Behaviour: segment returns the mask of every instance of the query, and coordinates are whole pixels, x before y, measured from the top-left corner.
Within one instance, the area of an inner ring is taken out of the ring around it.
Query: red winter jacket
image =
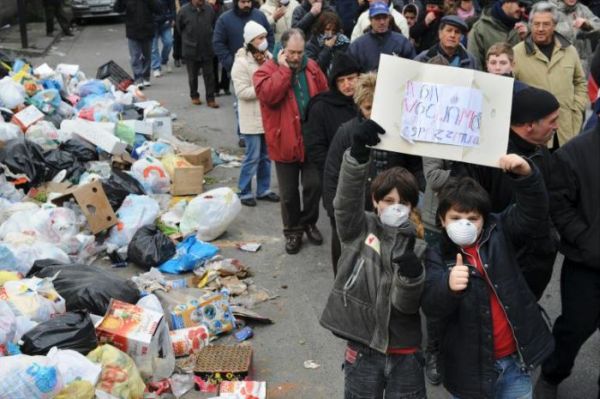
[[[276,64],[272,59],[264,63],[254,74],[253,81],[258,100],[259,99],[267,146],[270,159],[274,161],[287,163],[296,162],[303,162],[305,158],[301,124],[302,120],[292,86],[292,69]],[[305,69],[306,76],[309,92],[311,98],[328,89],[327,80],[317,63],[313,60],[309,59]]]

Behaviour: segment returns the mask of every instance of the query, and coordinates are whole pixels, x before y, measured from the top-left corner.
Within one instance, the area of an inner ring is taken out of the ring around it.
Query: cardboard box
[[[193,165],[202,165],[204,168],[204,173],[207,173],[213,169],[212,156],[212,152],[211,148],[201,148],[191,152],[187,152],[179,154],[180,155]]]
[[[96,234],[109,228],[117,224],[118,220],[103,189],[100,181],[94,181],[83,186],[68,187],[64,184],[52,185],[48,185],[47,190],[51,192],[58,192],[63,194],[51,201],[59,206],[71,197],[73,197],[80,207],[87,220],[93,234]]]
[[[71,120],[65,119],[61,124],[61,130],[67,133],[71,133],[88,141],[95,145],[104,151],[114,155],[119,155],[126,152],[127,144],[115,136],[114,134],[116,126],[115,123],[105,122],[93,122],[78,118]]]
[[[106,314],[96,329],[99,342],[104,343],[109,343],[122,351],[127,353],[132,356],[143,356],[152,353],[158,346],[158,337],[157,330],[163,318],[163,314],[131,304],[112,299]]]
[[[160,139],[170,140],[173,136],[172,131],[172,120],[170,116],[165,117],[145,118],[145,121],[153,124],[153,137],[155,140]]]
[[[230,309],[228,300],[220,293],[214,293],[210,292],[197,299],[193,299],[175,306],[170,313],[172,329],[179,329],[192,327],[204,324],[212,335],[216,335],[228,332],[235,328],[235,319]]]
[[[173,196],[192,195],[202,194],[203,190],[204,170],[203,166],[191,166],[187,167],[179,167],[174,169],[174,173],[170,175],[172,183],[171,189],[171,193]]]
[[[29,106],[25,108],[17,113],[13,115],[12,121],[20,127],[25,132],[30,126],[39,121],[43,119],[46,116],[40,110],[33,105],[29,105]]]

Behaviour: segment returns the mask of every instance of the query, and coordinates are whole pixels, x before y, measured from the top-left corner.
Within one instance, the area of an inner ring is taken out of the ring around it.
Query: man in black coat
[[[212,43],[213,37],[213,31],[216,21],[216,15],[212,7],[203,0],[191,0],[191,2],[183,6],[178,13],[176,22],[178,31],[180,32],[182,44],[182,57],[186,63],[191,100],[194,105],[200,105],[201,101],[198,91],[198,75],[201,68],[205,86],[207,105],[211,108],[217,108],[219,107],[215,100],[216,83],[215,79],[213,61],[214,55]]]
[[[154,14],[162,14],[162,7],[158,0],[117,0],[114,5],[114,11],[125,14],[126,36],[128,40],[128,45],[130,56],[130,62],[134,77],[134,84],[146,86],[150,86],[151,59],[152,41],[155,33]]]
[[[70,21],[64,9],[63,0],[43,0],[44,11],[45,15],[46,25],[46,36],[52,36],[54,31],[54,18],[56,18],[65,36],[73,36],[70,27]]]
[[[516,154],[529,159],[538,167],[546,184],[551,180],[550,162],[551,155],[546,145],[552,138],[558,126],[559,103],[553,95],[545,90],[529,87],[513,95],[511,118],[511,127],[507,152]],[[515,248],[522,273],[536,299],[540,299],[550,280],[558,248],[558,235],[548,214],[546,222],[537,228],[535,234]],[[454,163],[452,175],[473,177],[489,193],[493,212],[501,212],[516,202],[515,182],[499,169],[463,163]]]
[[[584,343],[599,327],[600,313],[600,209],[598,202],[600,195],[600,124],[582,133],[564,145],[554,153],[552,159],[551,178],[548,185],[550,194],[550,210],[553,221],[561,237],[560,250],[565,256],[561,274],[561,293],[562,313],[555,322],[553,332],[556,343],[555,352],[543,363],[542,373],[535,390],[535,399],[557,398],[557,386],[570,375],[577,354]],[[589,397],[595,396],[590,392]]]

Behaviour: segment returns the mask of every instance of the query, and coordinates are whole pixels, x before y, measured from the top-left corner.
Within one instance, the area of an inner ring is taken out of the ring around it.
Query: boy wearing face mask
[[[554,341],[534,296],[529,289],[519,267],[514,247],[535,234],[537,228],[545,223],[549,208],[548,198],[541,174],[535,165],[512,153],[500,158],[499,165],[513,180],[517,202],[500,213],[490,213],[491,203],[487,192],[473,179],[466,177],[448,182],[439,194],[438,218],[443,230],[441,243],[428,251],[426,263],[427,271],[426,285],[423,297],[423,309],[426,315],[445,320],[441,340],[441,362],[444,386],[456,398],[532,398],[531,371],[553,352]]]
[[[376,177],[371,186],[371,196],[375,212],[365,212],[365,182],[369,176],[370,162],[370,146],[379,143],[378,134],[384,134],[383,130],[375,121],[367,120],[355,134],[351,148],[344,153],[334,205],[338,233],[342,248],[334,286],[320,320],[321,325],[348,342],[345,354],[345,398],[371,397],[376,398],[392,398],[401,397],[426,398],[423,368],[423,360],[419,347],[422,339],[419,309],[425,278],[424,270],[418,257],[424,250],[423,231],[416,209],[419,196],[418,184],[414,176],[404,168],[397,167],[386,170]]]

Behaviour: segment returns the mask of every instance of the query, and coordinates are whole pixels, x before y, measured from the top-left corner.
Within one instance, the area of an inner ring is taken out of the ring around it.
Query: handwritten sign
[[[402,104],[403,110],[401,135],[410,142],[417,141],[471,147],[475,147],[479,144],[483,97],[480,90],[471,88],[415,81],[408,81]]]
[[[386,130],[386,134],[381,136],[381,141],[375,148],[389,151],[497,167],[500,156],[507,152],[512,101],[513,79],[483,72],[455,67],[428,64],[386,55],[381,55],[371,117]]]

